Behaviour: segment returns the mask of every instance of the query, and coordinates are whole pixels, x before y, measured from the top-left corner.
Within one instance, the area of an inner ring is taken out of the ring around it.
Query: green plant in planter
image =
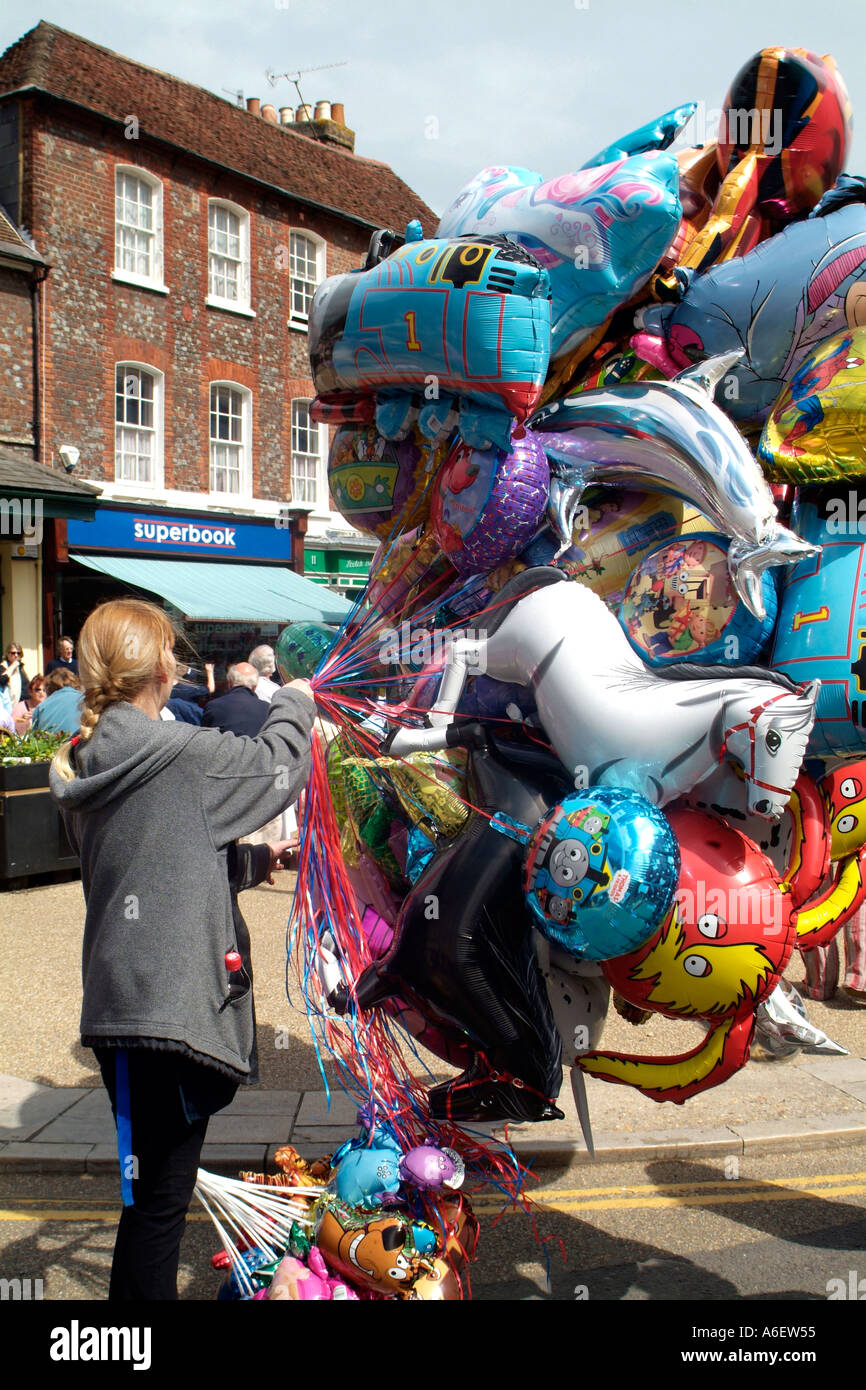
[[[43,732],[37,730],[21,735],[9,735],[0,741],[0,765],[18,763],[26,760],[35,763],[50,762],[58,748],[69,736],[63,733]]]

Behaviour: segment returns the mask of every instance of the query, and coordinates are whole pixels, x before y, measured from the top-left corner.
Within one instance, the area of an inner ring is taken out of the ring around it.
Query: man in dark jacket
[[[256,737],[268,715],[268,705],[257,697],[255,692],[259,674],[250,663],[242,662],[229,667],[227,675],[228,693],[209,701],[202,719],[202,725],[241,735]]]
[[[174,716],[176,720],[197,725],[202,725],[204,705],[210,698],[210,692],[206,686],[200,686],[183,681],[175,684],[166,707]]]
[[[72,639],[67,636],[61,636],[58,645],[58,656],[48,663],[45,670],[46,676],[56,669],[66,669],[77,677],[78,671],[78,664],[73,655],[74,645]]]

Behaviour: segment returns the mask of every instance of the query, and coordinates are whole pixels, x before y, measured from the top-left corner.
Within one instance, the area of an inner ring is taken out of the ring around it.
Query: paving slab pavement
[[[659,1105],[627,1089],[587,1078],[587,1090],[596,1159],[604,1162],[733,1155],[866,1140],[866,1060],[859,1058],[800,1058],[790,1063],[769,1063],[739,1072],[717,1092],[708,1092],[683,1106]],[[0,1075],[0,1170],[105,1171],[118,1167],[114,1128],[106,1093],[71,1087],[51,1088]],[[292,1143],[306,1157],[325,1155],[356,1134],[354,1101],[342,1093],[313,1092],[243,1089],[231,1105],[211,1119],[201,1165],[219,1171],[260,1170],[281,1144]],[[469,1128],[511,1145],[520,1158],[554,1165],[591,1162],[566,1082],[561,1100],[567,1118],[542,1124],[491,1124]]]
[[[83,910],[80,883],[70,881],[6,894],[0,921],[0,941],[7,964],[0,979],[0,1169],[98,1171],[116,1169],[115,1138],[110,1109],[92,1053],[80,1047],[77,1024],[80,1007],[79,963]],[[866,1012],[840,996],[824,1004],[808,1002],[809,1018],[850,1051],[850,1057],[769,1059],[755,1048],[752,1060],[729,1081],[680,1105],[654,1103],[630,1088],[587,1077],[586,1088],[597,1157],[607,1161],[738,1153],[860,1141],[866,1138]],[[262,886],[244,895],[244,912],[251,929],[255,969],[261,1085],[240,1090],[232,1105],[211,1120],[202,1165],[226,1172],[261,1169],[282,1143],[291,1142],[307,1157],[328,1153],[356,1132],[354,1103],[334,1083],[329,1109],[305,1014],[289,1005],[285,989],[285,929],[294,875],[286,875],[273,887]],[[542,1125],[509,1125],[506,1135],[520,1156],[554,1164],[589,1161],[565,1076],[560,1104],[567,1118]],[[633,1027],[611,1011],[602,1045],[609,1050],[648,1056],[687,1053],[703,1034],[698,1024],[653,1016],[645,1026]],[[424,1053],[436,1081],[451,1074],[442,1062]],[[803,968],[796,955],[787,973],[795,984],[802,984]],[[479,1126],[480,1131],[505,1138],[503,1126]]]

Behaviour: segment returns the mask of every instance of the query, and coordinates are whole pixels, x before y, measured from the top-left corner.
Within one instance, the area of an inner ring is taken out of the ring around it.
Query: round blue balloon
[[[678,843],[664,814],[639,793],[617,788],[595,788],[576,791],[554,806],[533,833],[527,847],[524,884],[528,905],[542,934],[577,958],[600,961],[624,954],[641,946],[660,925],[671,905],[678,881],[680,862]]]
[[[778,601],[772,571],[763,571],[760,585],[766,614],[762,620],[752,615],[734,591],[727,562],[730,538],[714,532],[690,532],[669,540],[647,552],[631,573],[617,616],[633,649],[648,665],[660,668],[681,662],[739,667],[756,661],[770,641],[777,617]]]

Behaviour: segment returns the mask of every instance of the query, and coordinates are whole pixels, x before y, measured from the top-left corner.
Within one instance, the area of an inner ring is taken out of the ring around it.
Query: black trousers
[[[180,1246],[210,1115],[231,1102],[238,1084],[218,1073],[176,1054],[132,1047],[128,1051],[133,1168],[132,1177],[133,1205],[124,1207],[117,1232],[109,1288],[109,1301],[177,1301],[177,1276]],[[117,1121],[117,1048],[94,1048]]]

